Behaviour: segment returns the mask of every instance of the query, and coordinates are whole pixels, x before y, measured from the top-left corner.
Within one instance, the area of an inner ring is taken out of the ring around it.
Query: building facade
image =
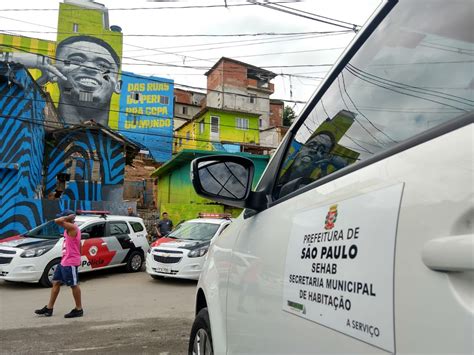
[[[276,75],[276,74],[258,67],[229,58],[223,57],[205,74],[207,77],[207,93],[206,106],[221,109],[247,112],[256,114],[260,116],[259,129],[265,129],[270,127],[270,97],[274,92],[274,84],[270,82]]]
[[[194,149],[214,151],[241,152],[241,145],[247,144],[258,145],[260,141],[258,123],[259,125],[259,115],[246,112],[228,110],[206,107],[197,114],[192,120],[187,122],[176,131],[174,142],[174,151],[177,153],[184,149]]]

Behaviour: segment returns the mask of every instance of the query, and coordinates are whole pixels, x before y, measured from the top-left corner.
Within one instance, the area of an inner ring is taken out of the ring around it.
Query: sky
[[[206,88],[206,78],[204,74],[220,57],[225,56],[257,66],[266,67],[278,75],[273,81],[276,90],[271,98],[284,100],[299,113],[304,106],[290,101],[307,102],[332,65],[355,36],[353,31],[328,35],[311,34],[288,36],[200,37],[160,37],[164,35],[216,34],[320,32],[333,31],[345,31],[346,29],[256,5],[246,6],[231,6],[247,3],[241,0],[226,0],[229,7],[177,9],[175,7],[213,5],[224,5],[224,0],[193,0],[174,2],[167,1],[163,2],[112,0],[97,1],[108,7],[110,24],[121,26],[124,35],[123,70],[142,75],[150,75],[173,79],[178,87],[182,84]],[[16,0],[11,2],[2,1],[0,12],[0,32],[15,33],[33,37],[52,40],[56,40],[56,31],[58,11],[25,11],[33,9],[59,9],[59,0]],[[380,4],[380,0],[309,0],[280,4],[286,6],[354,24],[363,25]],[[182,68],[183,65],[201,68]],[[9,9],[20,9],[20,11],[4,11]],[[309,64],[322,66],[300,66]],[[148,8],[133,10],[129,8]]]

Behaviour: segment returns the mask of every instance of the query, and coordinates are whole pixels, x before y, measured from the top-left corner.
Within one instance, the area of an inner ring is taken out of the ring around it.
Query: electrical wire
[[[328,17],[309,12],[283,5],[276,3],[274,3],[274,5],[280,7],[285,8],[292,11],[296,11],[305,14],[312,16],[318,17],[324,19],[331,21],[337,22],[351,26],[353,27],[351,28],[358,28],[362,27],[362,26],[352,23],[343,21]]]
[[[213,89],[198,87],[184,84],[176,83],[175,81],[174,85],[187,88],[199,90],[207,90],[207,92],[214,92],[226,94],[231,94],[237,96],[249,98],[250,97],[254,97],[259,99],[272,100],[278,100],[287,102],[300,103],[305,104],[305,101],[294,100],[272,99],[266,97],[249,95],[231,92]],[[139,76],[137,75],[124,72],[120,72],[111,70],[108,70],[102,74],[106,74],[111,73],[128,77],[137,78],[143,78],[143,76]],[[25,50],[20,47],[16,46],[6,45],[0,45],[1,46],[9,48],[14,48],[26,53],[36,54],[36,53]],[[165,83],[169,83],[169,81],[165,81],[150,77],[147,77],[147,80],[151,82]],[[61,62],[66,62],[68,61],[47,55],[43,55],[44,57]],[[83,68],[92,69],[97,71],[96,67],[87,66],[82,64],[74,64]]]
[[[278,11],[288,14],[308,19],[322,23],[328,24],[330,25],[347,29],[357,32],[359,27],[358,25],[350,26],[323,19],[324,17],[318,15],[312,14],[311,16],[303,13],[298,12],[298,10],[294,9],[291,11],[287,9],[277,7],[266,2],[261,3],[255,0],[247,0],[249,3],[261,6]],[[335,20],[341,22],[343,21]]]
[[[361,75],[382,83],[388,83],[394,87],[408,90],[413,92],[425,94],[428,93],[432,96],[449,100],[463,104],[470,104],[462,101],[467,101],[474,104],[474,100],[469,99],[443,92],[411,85],[387,79],[370,73],[352,65],[348,63],[348,67],[359,73]]]
[[[161,38],[206,37],[249,37],[272,36],[289,36],[312,35],[324,35],[345,34],[353,32],[349,30],[339,30],[337,31],[316,31],[294,32],[268,32],[246,33],[215,34],[198,34],[194,33],[190,34],[127,34],[121,33],[122,37],[156,37]],[[2,30],[5,31],[13,31],[21,33],[50,34],[73,35],[77,35],[80,33],[69,31],[62,32],[58,31],[45,31],[23,30],[16,30]],[[0,16],[0,18],[4,18],[10,20],[47,28],[56,29],[56,27],[48,26],[31,22],[11,18],[3,16]],[[116,36],[120,33],[116,32],[106,33],[80,32],[81,35],[98,36]],[[253,39],[257,41],[262,39]]]
[[[157,115],[147,114],[137,114],[121,110],[108,109],[104,109],[96,108],[95,111],[103,111],[119,113],[123,113],[127,115],[131,115],[131,116],[151,118],[158,119],[170,119],[175,117],[170,117]],[[26,100],[34,102],[45,102],[45,100],[26,98],[22,96],[14,95],[2,95],[1,98],[13,98]],[[64,103],[60,103],[62,105],[80,108],[90,108],[89,106]],[[221,124],[220,126],[225,127],[229,127],[233,128],[236,126],[229,125],[225,125]],[[57,107],[59,104],[59,102],[51,100],[52,103]],[[177,117],[179,119],[190,121],[193,119],[188,119],[183,117]],[[259,129],[251,128],[246,129],[251,130],[260,131]],[[211,125],[210,123],[201,122],[206,125]],[[1,112],[0,116],[2,116]]]
[[[207,139],[189,137],[188,140],[186,136],[172,135],[168,135],[156,133],[148,132],[135,132],[122,130],[114,131],[115,132],[125,132],[128,134],[148,136],[155,137],[159,137],[169,139],[169,142],[172,143],[174,139],[180,139],[190,141],[208,143],[212,143],[223,144],[222,141]],[[8,115],[1,115],[0,119],[2,118],[11,119],[23,122],[46,127],[51,128],[58,129],[57,122],[49,120],[44,120],[33,119],[29,117]],[[91,128],[91,126],[83,124],[78,124],[73,127]],[[238,142],[234,142],[237,144],[253,144],[257,145],[256,143]],[[127,136],[119,133],[128,139]],[[188,142],[186,145],[191,146]],[[266,148],[265,146],[261,146],[262,148]]]
[[[371,80],[366,77],[362,76],[356,72],[354,71],[349,67],[345,68],[349,73],[363,81],[378,87],[407,96],[416,98],[428,101],[449,107],[456,109],[460,111],[468,112],[468,110],[461,108],[448,104],[435,100],[420,96],[407,93],[399,90],[393,89],[389,84],[384,85]]]
[[[354,107],[359,114],[366,119],[367,122],[375,129],[383,135],[390,140],[395,143],[399,143],[397,141],[392,138],[375,125],[357,106],[349,94],[345,83],[344,73],[342,72],[341,71],[342,82],[344,91],[347,97]],[[381,144],[384,145],[384,143],[376,138],[371,132],[356,119],[356,120],[363,129],[375,140]]]

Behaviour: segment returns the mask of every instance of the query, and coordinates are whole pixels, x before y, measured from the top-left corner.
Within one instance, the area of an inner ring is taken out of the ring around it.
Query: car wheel
[[[54,273],[60,262],[60,259],[55,259],[48,263],[39,281],[40,285],[44,287],[51,287],[52,285],[52,281]]]
[[[139,251],[135,251],[133,252],[132,252],[128,259],[126,267],[127,272],[137,272],[141,270],[143,263],[144,260],[142,255]]]
[[[210,326],[210,322],[207,308],[202,308],[198,313],[195,319],[192,327],[189,345],[188,354],[191,355],[213,355],[212,336]]]

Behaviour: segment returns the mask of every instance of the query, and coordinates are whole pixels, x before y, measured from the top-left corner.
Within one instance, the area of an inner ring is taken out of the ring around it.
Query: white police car
[[[175,278],[192,279],[196,280],[199,278],[206,255],[212,240],[219,235],[230,225],[231,221],[230,216],[226,214],[207,214],[201,213],[199,218],[186,221],[181,223],[170,233],[166,236],[158,239],[151,246],[146,258],[146,271],[153,278],[171,277]]]
[[[105,268],[125,266],[128,272],[140,271],[149,247],[146,230],[142,219],[138,217],[108,215],[108,212],[96,211],[78,211],[75,222],[79,227],[82,233],[81,240],[81,264],[78,272],[85,272]],[[50,286],[54,271],[61,259],[63,236],[59,226],[53,221],[49,221],[22,235],[0,240],[0,280],[28,282],[37,282],[46,287]]]
[[[291,128],[270,161],[255,190],[251,191],[253,163],[239,156],[212,156],[195,159],[192,164],[193,185],[204,198],[246,209],[226,230],[225,238],[217,238],[210,249],[197,287],[196,314],[189,346],[190,354],[388,354],[474,354],[474,312],[474,203],[473,198],[474,164],[473,160],[474,120],[474,41],[472,0],[401,0],[384,2],[328,74]]]

